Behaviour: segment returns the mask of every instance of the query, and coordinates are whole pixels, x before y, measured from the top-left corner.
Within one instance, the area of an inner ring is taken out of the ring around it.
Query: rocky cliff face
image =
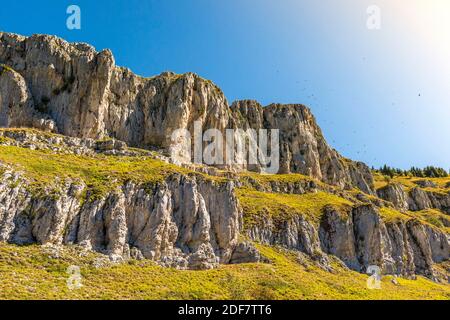
[[[247,229],[246,234],[253,240],[271,245],[278,245],[307,254],[321,266],[328,270],[332,269],[330,265],[328,255],[336,256],[350,269],[364,273],[370,265],[379,266],[383,273],[413,277],[417,274],[425,275],[436,280],[433,265],[449,259],[450,251],[450,240],[445,233],[414,220],[390,222],[384,222],[377,208],[369,204],[364,205],[357,205],[347,210],[337,209],[331,206],[327,207],[318,226],[310,222],[301,216],[297,216],[277,224],[269,218],[262,219]]]
[[[208,269],[223,263],[268,262],[248,240],[292,250],[304,255],[326,270],[333,271],[331,256],[335,257],[350,269],[363,272],[371,265],[379,266],[383,272],[411,277],[420,274],[438,280],[434,265],[450,258],[449,236],[443,231],[413,219],[383,221],[379,208],[389,203],[367,198],[355,197],[343,190],[306,177],[292,181],[274,180],[264,184],[256,180],[237,176],[219,179],[192,172],[168,174],[161,182],[139,182],[127,181],[98,197],[84,180],[62,177],[47,186],[44,193],[35,189],[32,181],[20,167],[0,162],[0,241],[21,244],[77,245],[108,255],[112,261],[121,261],[131,258],[152,260],[162,265],[185,269]],[[0,150],[13,152],[17,148],[43,151],[47,158],[51,154],[88,157],[92,163],[104,161],[106,156],[128,161],[136,157],[146,157],[148,162],[158,156],[143,150],[130,150],[123,142],[112,140],[99,141],[62,136],[31,130],[0,130]],[[327,206],[321,211],[319,221],[312,221],[306,211],[279,220],[264,212],[257,216],[255,223],[246,224],[244,217],[246,213],[235,192],[236,188],[249,188],[263,193],[300,195],[322,193],[333,194],[354,204],[343,207]]]
[[[450,215],[450,192],[446,193],[429,191],[416,187],[412,188],[408,192],[400,183],[391,183],[384,187],[377,190],[377,194],[380,198],[390,202],[394,205],[394,207],[402,211],[412,210],[413,211],[418,211],[432,208],[440,210]]]
[[[355,206],[347,217],[338,214],[333,210],[328,210],[323,218],[320,231],[324,250],[339,257],[351,268],[357,270],[365,270],[370,265],[378,265],[387,273],[406,275],[420,274],[433,275],[432,267],[433,263],[440,262],[448,259],[450,247],[445,234],[412,220],[392,222],[383,222],[376,208],[371,205]]]
[[[263,108],[255,101],[242,101],[234,103],[230,108],[224,95],[218,87],[192,73],[177,75],[167,72],[152,78],[143,78],[133,74],[130,70],[116,66],[111,52],[107,50],[97,52],[89,45],[80,43],[70,44],[56,37],[41,35],[27,37],[6,33],[0,33],[0,63],[5,65],[0,81],[0,125],[4,127],[25,126],[38,128],[80,138],[102,138],[107,136],[121,140],[132,146],[144,148],[155,147],[169,150],[173,144],[171,137],[174,130],[182,128],[194,132],[194,121],[202,121],[202,131],[215,128],[223,132],[228,128],[237,129],[280,129],[280,173],[292,172],[306,174],[329,183],[345,187],[356,187],[368,193],[373,193],[373,180],[369,169],[363,163],[353,162],[343,158],[327,144],[309,109],[302,105],[271,105]]]
[[[86,185],[68,182],[60,186],[57,193],[50,196],[36,195],[29,191],[29,182],[18,173],[3,167],[3,171],[0,181],[0,240],[18,244],[28,244],[32,243],[61,245],[78,244],[90,250],[94,250],[109,255],[112,260],[126,259],[130,257],[151,259],[165,265],[179,268],[204,269],[212,268],[219,263],[229,263],[238,244],[240,211],[233,192],[234,184],[215,184],[180,175],[169,176],[162,184],[141,186],[130,182],[101,198],[84,201],[82,195]],[[238,254],[245,258],[245,251],[240,247]]]
[[[333,149],[329,147],[314,117],[309,109],[302,105],[288,105],[272,104],[264,108],[257,101],[247,100],[234,103],[231,107],[234,117],[237,121],[237,127],[245,129],[249,128],[256,129],[280,129],[280,173],[299,173],[311,176],[330,184],[338,185],[344,188],[350,186],[356,187],[367,193],[372,193],[373,185],[373,179],[369,169],[366,165],[360,162],[354,162],[344,159]]]
[[[115,66],[112,54],[107,50],[98,53],[87,44],[70,44],[55,37],[40,35],[26,37],[0,32],[0,117],[0,127],[29,127],[65,135],[61,136],[39,131],[0,130],[0,145],[71,155],[129,157],[150,156],[143,150],[132,150],[126,146],[168,151],[174,146],[171,137],[174,130],[183,128],[193,132],[195,121],[201,120],[202,131],[215,128],[223,132],[228,129],[280,129],[280,173],[299,173],[310,176],[309,180],[280,182],[275,179],[265,186],[253,181],[244,182],[235,172],[224,180],[205,179],[193,172],[166,175],[163,181],[152,184],[127,181],[100,197],[90,197],[88,184],[80,180],[60,179],[43,194],[33,192],[33,183],[21,168],[0,161],[0,240],[18,244],[36,243],[62,245],[76,244],[108,255],[118,261],[131,257],[151,259],[163,265],[180,268],[205,269],[214,267],[219,263],[234,263],[268,261],[247,241],[240,241],[240,237],[270,245],[277,245],[309,256],[326,270],[332,270],[330,256],[334,256],[351,269],[364,272],[370,264],[380,266],[384,272],[412,276],[420,273],[434,278],[433,264],[449,259],[449,237],[444,231],[413,219],[390,222],[382,219],[379,209],[389,203],[401,211],[436,208],[449,214],[450,202],[448,195],[425,191],[418,187],[407,192],[401,185],[389,185],[375,193],[372,174],[365,164],[346,159],[328,145],[310,110],[302,105],[286,105],[274,104],[264,107],[252,100],[238,101],[230,106],[218,86],[191,73],[180,75],[165,73],[149,79],[136,76],[130,70]],[[344,210],[329,206],[322,211],[319,223],[309,220],[306,214],[297,214],[280,222],[267,215],[251,226],[244,225],[243,212],[234,189],[247,185],[259,191],[288,194],[316,193],[320,190],[349,200],[353,205]],[[362,191],[355,196],[353,190],[354,186]],[[241,169],[260,169],[243,165]],[[151,154],[161,160],[165,156]]]
[[[23,77],[18,73],[6,66],[0,66],[0,127],[14,127],[21,126],[34,127],[40,129],[51,131],[55,131],[55,125],[48,115],[43,114],[36,109],[34,107],[32,96]]]

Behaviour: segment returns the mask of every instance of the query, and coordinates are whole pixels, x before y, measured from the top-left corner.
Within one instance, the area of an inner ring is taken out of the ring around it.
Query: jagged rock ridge
[[[280,173],[296,172],[309,175],[325,182],[343,187],[357,187],[367,193],[373,193],[373,180],[369,169],[365,164],[344,159],[327,144],[309,109],[302,105],[271,105],[264,108],[255,101],[237,101],[230,108],[222,91],[212,83],[192,73],[178,75],[168,72],[152,78],[143,78],[134,74],[128,69],[115,66],[113,55],[108,49],[97,53],[90,45],[79,43],[70,44],[56,37],[45,35],[26,37],[8,33],[0,33],[0,63],[5,65],[0,81],[0,126],[7,127],[27,126],[43,129],[74,137],[99,139],[107,136],[117,138],[132,146],[144,148],[153,146],[169,150],[172,144],[171,135],[175,129],[185,128],[193,132],[193,121],[202,120],[203,130],[214,128],[223,131],[228,128],[280,129],[281,163]]]

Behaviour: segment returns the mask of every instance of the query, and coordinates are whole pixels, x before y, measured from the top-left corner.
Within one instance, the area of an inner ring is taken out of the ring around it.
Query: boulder
[[[384,200],[391,202],[395,208],[401,211],[407,211],[409,207],[408,204],[408,200],[407,195],[402,184],[396,183],[390,183],[384,187],[377,189],[376,193],[378,197]]]

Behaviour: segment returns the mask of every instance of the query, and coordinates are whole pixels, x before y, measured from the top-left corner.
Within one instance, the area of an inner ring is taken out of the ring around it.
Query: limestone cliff
[[[370,265],[379,266],[383,272],[413,277],[418,273],[437,280],[440,276],[433,266],[450,258],[448,225],[434,225],[419,215],[414,216],[411,212],[429,209],[439,210],[438,215],[448,215],[450,206],[449,193],[430,191],[431,184],[406,189],[402,184],[388,184],[375,191],[372,173],[365,164],[346,159],[328,145],[310,109],[300,104],[272,104],[264,107],[254,100],[237,101],[230,106],[221,90],[211,82],[191,73],[180,75],[168,72],[151,78],[141,78],[125,68],[116,67],[110,50],[98,51],[86,44],[71,44],[53,36],[39,35],[28,37],[0,32],[0,128],[28,127],[40,130],[0,129],[0,212],[0,241],[21,244],[76,245],[108,255],[111,260],[149,259],[163,265],[184,269],[208,269],[223,263],[270,262],[252,245],[252,241],[282,247],[308,257],[322,268],[332,272],[334,258],[350,269],[365,272]],[[220,170],[205,166],[186,168],[173,166],[165,155],[173,145],[171,137],[174,130],[182,128],[194,132],[194,121],[202,122],[202,131],[215,128],[223,132],[228,129],[280,129],[280,175],[269,176],[246,172],[245,169],[259,171],[258,167],[244,165],[238,170]],[[93,182],[91,177],[99,175],[101,179]]]
[[[165,162],[165,158],[153,152],[128,148],[125,143],[114,140],[102,140],[82,139],[24,129],[2,129],[0,135],[0,241],[19,244],[75,245],[107,255],[114,261],[123,261],[131,258],[152,260],[162,265],[185,269],[210,269],[221,263],[268,262],[248,240],[274,246],[280,246],[304,255],[326,270],[332,271],[332,257],[339,259],[344,266],[364,273],[370,265],[379,266],[384,273],[413,277],[418,274],[437,280],[442,276],[435,272],[434,265],[449,259],[450,240],[445,230],[396,211],[400,219],[385,219],[381,211],[393,204],[389,202],[344,190],[305,176],[293,174],[278,178],[268,176],[224,173],[214,176],[177,167]],[[294,207],[300,204],[301,210],[289,210],[291,201]],[[262,204],[254,203],[252,197],[253,192]],[[142,175],[142,166],[151,164]],[[93,175],[100,181],[93,184]],[[55,158],[61,169],[55,168]],[[274,202],[276,212],[270,212]],[[282,203],[276,204],[279,195]],[[120,173],[122,165],[126,171]],[[259,181],[268,178],[268,182]]]
[[[394,207],[402,211],[419,211],[427,209],[438,209],[450,215],[450,193],[430,191],[417,187],[413,187],[408,191],[399,183],[391,183],[377,190],[377,196],[392,203]]]
[[[130,182],[110,192],[99,199],[84,200],[82,195],[87,186],[81,183],[67,182],[60,186],[57,192],[50,195],[36,195],[29,191],[30,183],[18,173],[3,166],[3,172],[0,176],[0,240],[17,244],[29,244],[34,243],[60,245],[78,244],[87,249],[107,254],[113,261],[122,261],[130,258],[154,260],[163,265],[184,269],[208,269],[216,266],[220,263],[231,263],[233,256],[233,252],[238,243],[240,212],[233,191],[233,183],[219,185],[176,174],[168,177],[164,182],[153,185],[139,185]]]
[[[344,159],[327,144],[309,109],[302,105],[271,105],[263,107],[254,101],[237,101],[230,107],[222,91],[212,83],[192,73],[177,75],[169,72],[150,78],[143,78],[134,74],[128,69],[115,66],[113,55],[108,49],[98,52],[88,44],[76,43],[71,44],[54,36],[36,35],[25,37],[8,33],[0,33],[0,64],[3,64],[0,82],[0,126],[7,127],[25,126],[38,128],[80,138],[95,138],[112,137],[123,141],[132,146],[144,148],[155,147],[169,150],[172,144],[171,135],[174,130],[182,128],[193,131],[194,121],[202,120],[203,131],[213,128],[223,131],[228,128],[280,129],[280,173],[292,172],[306,174],[326,182],[343,187],[357,187],[367,193],[373,193],[373,180],[369,169],[365,164]]]

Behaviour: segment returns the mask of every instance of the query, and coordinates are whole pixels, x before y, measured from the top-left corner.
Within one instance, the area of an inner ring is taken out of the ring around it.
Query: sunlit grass
[[[433,182],[438,186],[436,187],[421,188],[422,190],[433,192],[445,194],[450,192],[450,187],[448,187],[450,181],[450,177],[434,178],[424,178],[408,176],[396,176],[392,178],[386,177],[379,173],[373,173],[375,184],[375,188],[377,189],[381,188],[385,186],[389,183],[399,183],[403,185],[407,191],[415,187],[419,187],[416,182],[422,180],[428,180]]]
[[[307,217],[312,222],[319,223],[325,206],[330,205],[343,209],[353,204],[351,202],[338,196],[328,193],[320,191],[315,193],[307,193],[299,195],[295,194],[291,194],[269,193],[256,191],[248,188],[242,188],[237,190],[238,199],[243,209],[245,225],[247,227],[251,225],[257,221],[258,217],[263,217],[268,215],[276,221],[282,221],[296,215],[301,215]]]
[[[142,156],[115,156],[103,155],[89,156],[69,154],[59,154],[46,150],[34,150],[12,146],[0,146],[0,162],[11,166],[17,170],[22,171],[30,181],[29,187],[36,191],[43,190],[55,184],[55,180],[62,181],[67,179],[83,181],[88,187],[92,194],[100,196],[122,184],[128,181],[134,181],[141,184],[153,184],[161,181],[170,174],[176,173],[193,174],[191,171],[150,157]],[[211,176],[200,175],[209,179],[219,179]]]
[[[23,247],[12,245],[0,244],[0,299],[450,299],[450,286],[436,283],[421,277],[416,280],[399,279],[399,286],[390,282],[391,276],[383,277],[381,290],[371,290],[366,287],[367,275],[361,274],[343,269],[336,264],[334,273],[324,271],[309,261],[301,265],[296,262],[296,254],[284,250],[258,245],[259,250],[273,262],[269,264],[222,265],[218,269],[201,271],[182,271],[158,266],[149,261],[138,261],[134,260],[118,265],[96,268],[92,264],[98,255],[91,253],[80,257],[79,251],[69,247],[64,250],[59,259],[50,258],[44,248],[35,245]],[[81,267],[82,288],[70,290],[67,286],[67,280],[70,275],[66,272],[68,265],[77,265]]]

